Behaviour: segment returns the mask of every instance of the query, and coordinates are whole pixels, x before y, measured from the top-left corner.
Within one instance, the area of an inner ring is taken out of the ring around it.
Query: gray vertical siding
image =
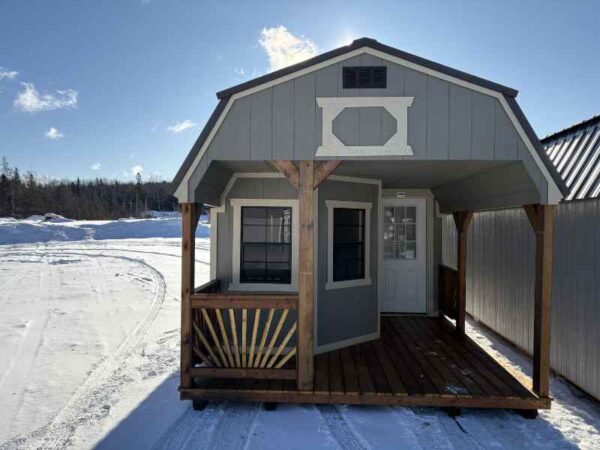
[[[317,323],[317,345],[321,346],[377,332],[378,315],[377,300],[378,224],[378,186],[359,183],[353,183],[327,180],[320,185],[318,195],[318,247],[315,255],[318,261],[317,309],[316,317]],[[371,215],[370,258],[371,285],[356,287],[328,290],[324,289],[327,281],[327,231],[328,211],[326,205],[327,200],[355,201],[372,203]]]
[[[496,160],[519,159],[518,145],[521,140],[499,101],[495,98],[403,66],[369,55],[362,55],[315,71],[235,100],[210,147],[219,147],[212,157],[222,160],[259,159],[265,160],[283,158],[299,160],[312,159],[321,140],[321,110],[316,103],[316,97],[387,96],[413,96],[414,100],[408,111],[408,142],[414,152],[414,158],[439,160],[454,159]],[[334,131],[349,145],[380,145],[382,131],[387,134],[394,121],[382,113],[382,108],[350,108],[338,117]],[[353,65],[385,65],[388,69],[388,86],[382,89],[342,89],[342,67]]]
[[[600,400],[600,199],[565,203],[558,206],[555,226],[553,275],[551,364],[553,369]],[[528,352],[532,352],[533,334],[534,279],[534,235],[524,212],[518,209],[476,213],[470,228],[468,240],[467,283],[467,311],[477,319]],[[456,234],[452,216],[445,216],[443,227],[442,259],[444,264],[454,266],[456,259]]]

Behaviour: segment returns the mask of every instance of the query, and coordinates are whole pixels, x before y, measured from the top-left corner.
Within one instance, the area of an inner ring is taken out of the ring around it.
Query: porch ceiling
[[[378,159],[369,161],[361,160],[346,160],[335,170],[334,175],[381,180],[383,188],[410,189],[408,188],[431,189],[439,204],[441,212],[451,212],[463,210],[480,210],[512,207],[527,204],[538,203],[545,193],[540,193],[535,182],[520,161],[494,161],[450,160],[437,161],[387,160]],[[202,202],[215,206],[219,206],[221,194],[234,173],[279,173],[269,161],[212,161],[196,188],[196,198]]]
[[[393,160],[355,161],[346,161],[335,171],[335,175],[368,178],[381,180],[383,188],[432,188],[465,178],[481,171],[504,165],[507,162],[491,161],[425,161]]]

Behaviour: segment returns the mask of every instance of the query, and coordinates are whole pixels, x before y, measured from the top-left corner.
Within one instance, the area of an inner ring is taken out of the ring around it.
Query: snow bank
[[[146,210],[148,211],[144,211],[143,216],[147,218],[174,218],[181,217],[181,213],[177,211],[166,211]]]
[[[48,220],[43,216],[38,216],[23,220],[18,220],[11,218],[0,218],[0,245],[28,243],[58,241],[103,240],[112,239],[145,238],[179,238],[181,234],[181,217],[175,217],[148,219],[122,219],[110,221],[72,221],[55,215]],[[200,223],[198,226],[197,237],[209,237],[209,225]]]

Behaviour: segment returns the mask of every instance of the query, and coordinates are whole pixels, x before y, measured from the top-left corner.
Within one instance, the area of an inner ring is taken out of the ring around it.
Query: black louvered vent
[[[383,66],[359,66],[355,67],[343,67],[343,89],[355,89],[359,88],[363,89],[370,88],[386,88],[387,84],[387,67]]]

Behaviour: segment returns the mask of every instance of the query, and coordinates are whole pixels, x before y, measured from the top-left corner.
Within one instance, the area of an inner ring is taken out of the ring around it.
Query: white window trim
[[[370,285],[372,282],[370,275],[370,243],[371,239],[370,232],[372,203],[368,202],[357,202],[330,200],[326,200],[326,204],[328,211],[328,218],[327,247],[328,245],[327,282],[324,289],[329,290]],[[364,278],[360,279],[340,281],[333,281],[333,230],[334,208],[359,209],[365,210],[365,259],[365,274]]]
[[[299,246],[298,242],[299,234],[299,226],[298,199],[230,199],[233,215],[233,232],[232,255],[232,280],[229,286],[229,290],[236,291],[263,291],[296,292],[298,289],[298,256]],[[240,283],[240,260],[241,238],[241,207],[245,206],[251,207],[253,206],[292,207],[292,243],[291,266],[291,284],[269,283]]]

